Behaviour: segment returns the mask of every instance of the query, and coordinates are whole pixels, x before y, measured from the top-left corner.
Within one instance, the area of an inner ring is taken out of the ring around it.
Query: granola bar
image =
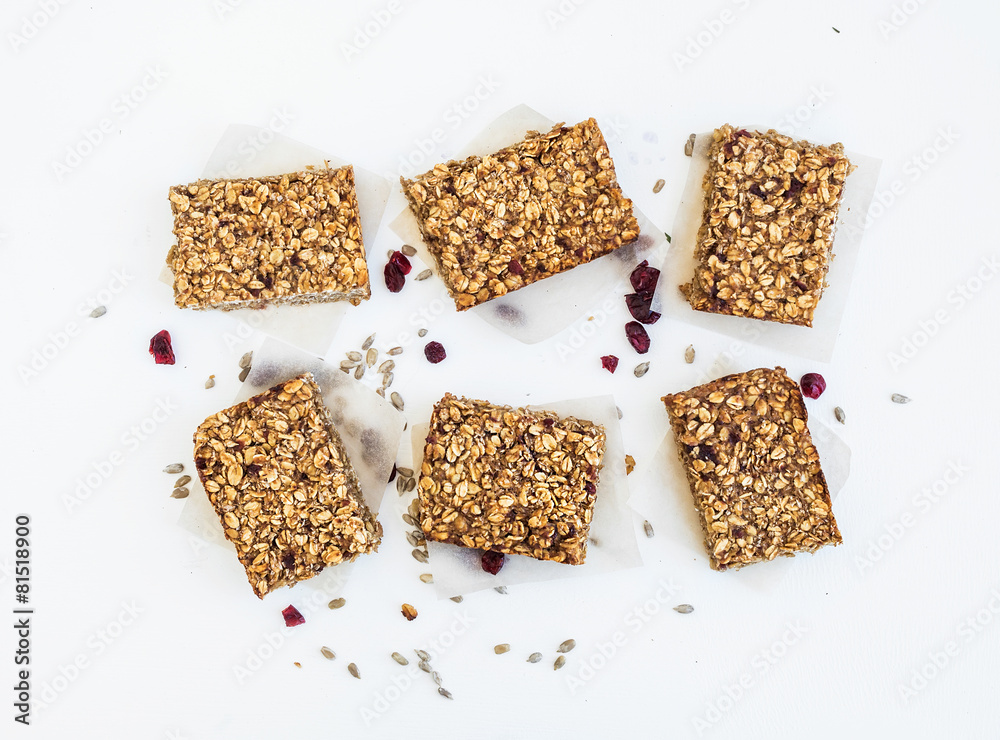
[[[447,395],[434,406],[426,443],[418,488],[421,510],[421,526],[428,540],[577,565],[584,562],[606,440],[603,426],[549,412],[514,408]]]
[[[205,419],[194,435],[196,467],[205,490],[222,523],[226,538],[233,542],[255,594],[260,598],[277,588],[311,578],[325,568],[377,550],[383,528],[365,504],[358,479],[322,399],[322,391],[308,372]]]
[[[411,180],[401,178],[403,191],[447,289],[461,311],[595,259],[638,239],[639,229],[630,200],[622,194],[606,142],[594,118],[569,127],[558,124],[549,133],[528,132],[525,140],[485,157],[471,157],[463,161],[436,165],[432,170]]]
[[[217,309],[261,308],[269,304],[302,304],[347,300],[356,305],[371,294],[352,166],[335,169],[319,169],[256,179],[226,180],[203,180],[184,186],[172,186],[169,193],[177,242],[166,259],[174,275],[175,304],[180,308]]]
[[[843,542],[832,512],[828,486],[807,426],[807,412],[798,386],[780,367],[730,375],[681,393],[663,397],[704,532],[712,568],[718,570],[734,569],[754,563]]]
[[[695,310],[812,327],[815,310],[823,292],[832,255],[833,237],[845,179],[854,168],[844,154],[842,143],[826,146],[791,139],[772,130],[762,134],[725,125],[715,131],[709,153],[709,167],[704,179],[705,205],[695,249],[697,265],[693,280],[680,289]]]

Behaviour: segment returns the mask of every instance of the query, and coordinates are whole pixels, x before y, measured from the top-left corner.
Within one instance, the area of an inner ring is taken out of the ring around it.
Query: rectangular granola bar
[[[411,180],[401,178],[402,186],[427,247],[437,263],[438,271],[460,311],[595,259],[639,238],[639,229],[630,200],[623,196],[606,142],[594,118],[570,127],[556,125],[549,133],[528,132],[524,140],[485,157],[471,157],[463,161],[436,165],[432,170]]]
[[[166,259],[174,275],[175,304],[180,308],[217,309],[261,308],[269,304],[302,304],[347,300],[356,305],[371,294],[352,166],[335,169],[319,169],[257,179],[203,180],[184,186],[172,186],[169,193],[177,242]]]
[[[712,569],[725,570],[804,551],[812,552],[825,545],[843,542],[832,512],[828,486],[807,426],[807,413],[798,385],[779,367],[730,375],[681,393],[668,395],[663,398],[704,531]]]
[[[426,442],[418,487],[422,529],[429,540],[577,565],[584,562],[606,440],[603,426],[571,417],[561,418],[551,412],[512,408],[446,394],[434,407]]]
[[[322,391],[308,372],[205,419],[194,435],[196,467],[205,490],[222,523],[226,538],[233,542],[255,594],[260,598],[277,588],[311,578],[325,568],[377,550],[383,528],[365,504],[358,479],[322,399]]]
[[[831,259],[834,232],[845,179],[854,170],[840,143],[825,147],[791,139],[772,130],[762,134],[725,125],[715,131],[709,153],[709,167],[704,179],[705,204],[695,249],[697,264],[693,280],[680,289],[695,310],[812,327],[815,310],[823,292]]]

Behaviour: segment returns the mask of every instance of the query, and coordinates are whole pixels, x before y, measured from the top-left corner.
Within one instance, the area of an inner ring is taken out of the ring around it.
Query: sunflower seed
[[[574,649],[576,645],[575,639],[569,639],[560,644],[560,645],[557,649],[557,653],[567,653]]]
[[[385,388],[381,388],[376,389],[376,394],[383,398],[384,400],[385,394]]]
[[[177,499],[181,499],[186,498],[189,494],[189,489],[185,487],[181,487],[173,490],[170,497]]]
[[[643,362],[636,366],[634,370],[634,375],[638,378],[643,377],[648,371],[650,366],[650,362]]]
[[[418,281],[422,281],[427,279],[431,277],[433,273],[431,269],[425,269],[418,273],[414,280]]]
[[[387,353],[390,356],[397,356],[403,353],[403,348],[399,346],[389,349]]]
[[[403,480],[407,481],[405,485],[405,490],[407,493],[411,492],[415,489],[416,485],[416,478],[408,478]]]
[[[348,669],[351,675],[357,679],[360,679],[360,673],[355,663],[349,663]]]
[[[419,527],[420,525],[419,521],[412,515],[408,513],[401,515],[404,522],[413,526]]]
[[[391,359],[383,362],[378,368],[378,372],[383,374],[389,372],[393,370],[395,366],[395,362]]]
[[[910,398],[902,394],[894,393],[891,397],[892,402],[899,404],[905,404],[910,402],[911,400]]]
[[[183,463],[174,463],[166,466],[163,470],[164,473],[171,474],[177,474],[183,472],[184,468]]]
[[[695,358],[695,350],[691,344],[685,350],[684,355],[684,359],[687,364],[692,364]]]
[[[420,661],[429,662],[431,659],[430,655],[426,651],[419,649],[415,649],[414,651]]]
[[[321,654],[330,661],[336,658],[335,653],[329,648],[324,645],[321,649]]]
[[[391,656],[395,662],[396,662],[400,665],[405,666],[409,664],[408,659],[404,657],[404,656],[397,652],[392,652]]]
[[[433,670],[430,675],[435,684],[440,687],[442,684],[442,679],[439,673]]]
[[[418,332],[418,336],[422,338],[426,336],[428,332],[429,331],[425,328],[421,328]]]
[[[686,156],[692,156],[695,143],[696,135],[691,133],[690,135],[686,143],[685,142],[684,152]]]
[[[414,256],[416,253],[416,249],[412,246],[408,244],[404,244],[400,249],[401,252],[408,257]]]
[[[239,361],[238,366],[242,369],[250,368],[252,364],[253,352],[249,351],[242,355]]]
[[[665,180],[661,178],[661,179],[657,180],[653,187],[653,193],[659,193],[665,185]]]
[[[376,364],[378,357],[378,353],[377,349],[373,348],[368,348],[366,355],[366,362],[368,367],[372,367]]]
[[[404,408],[404,403],[402,398],[399,393],[395,391],[391,393],[390,398],[392,404],[397,410],[402,411]]]
[[[248,376],[250,372],[250,368],[244,368],[240,373],[238,377],[240,383],[244,382]]]
[[[394,374],[391,372],[387,372],[383,374],[381,386],[384,389],[388,388],[392,383],[394,379]]]
[[[301,668],[302,667],[300,662],[296,661],[297,662],[293,662],[293,666],[294,664],[297,668]]]
[[[841,407],[837,406],[834,410],[834,414],[837,421],[842,424],[846,424],[846,416],[844,411]]]
[[[346,373],[350,373],[358,364],[348,360],[340,362],[340,370]]]
[[[107,310],[105,306],[101,305],[94,308],[90,315],[93,318],[99,318],[106,314]]]
[[[527,659],[527,662],[532,663],[532,664],[537,663],[542,660],[543,655],[539,652],[532,653]]]
[[[510,643],[499,644],[495,645],[494,650],[495,654],[499,655],[506,653],[510,651]]]
[[[507,595],[508,593],[506,586],[499,586],[494,588],[495,591],[503,595]]]
[[[404,603],[401,608],[401,612],[404,617],[409,621],[413,621],[419,615],[416,609],[412,604]]]
[[[215,380],[215,375],[211,375],[205,383],[205,389],[209,389],[215,386],[216,381]]]
[[[420,579],[423,583],[430,584],[434,582],[433,575],[429,573],[425,573],[420,575]]]
[[[408,511],[412,517],[419,517],[420,511],[420,502],[418,498],[414,498],[410,503],[408,507]]]
[[[453,699],[453,696],[450,691],[442,687],[438,689],[438,693],[444,697],[448,699]]]
[[[672,608],[677,612],[683,614],[688,614],[694,612],[694,607],[689,604],[682,604]]]
[[[361,347],[362,351],[368,350],[372,346],[375,339],[376,335],[377,334],[373,333],[364,341]]]
[[[404,467],[397,467],[397,474],[403,477],[408,478],[413,477],[414,473],[413,469],[408,468]]]
[[[179,478],[178,478],[174,485],[174,488],[179,488],[186,485],[191,482],[192,479],[190,475],[185,475]]]
[[[418,667],[424,672],[429,674],[433,671],[429,663],[425,659],[421,659],[418,664]]]
[[[346,599],[341,597],[333,600],[329,602],[328,607],[331,609],[339,609],[346,605]]]
[[[422,550],[418,549],[414,549],[411,554],[413,558],[419,562],[424,563],[428,562],[428,557],[427,553]]]
[[[354,371],[354,375],[355,379],[360,380],[364,375],[367,367],[363,364],[359,364]]]
[[[415,548],[420,545],[420,541],[418,537],[412,532],[406,532],[406,537],[408,542],[410,546]]]
[[[616,406],[616,410],[619,421],[623,418],[623,413],[620,407]]]
[[[652,538],[654,535],[654,531],[653,527],[649,521],[645,519],[643,526],[644,531],[647,538]]]
[[[566,662],[566,659],[564,655],[559,655],[555,661],[553,666],[553,670],[558,670],[564,666]]]
[[[463,599],[463,596],[459,595],[460,596],[456,596],[450,597],[450,601],[451,600],[456,603],[462,603]]]
[[[396,481],[396,485],[397,491],[401,494],[405,492],[406,479],[401,477],[397,477]]]

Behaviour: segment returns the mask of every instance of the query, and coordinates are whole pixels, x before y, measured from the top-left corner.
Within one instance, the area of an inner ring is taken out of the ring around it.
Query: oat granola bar
[[[603,426],[549,412],[514,408],[447,395],[433,407],[418,487],[422,528],[428,540],[577,565],[584,562],[606,440]]]
[[[814,313],[824,289],[832,254],[833,237],[845,179],[854,168],[844,154],[842,143],[826,146],[791,139],[772,130],[762,134],[725,125],[715,131],[709,153],[709,167],[704,179],[705,204],[695,249],[697,265],[693,280],[680,289],[695,310],[812,327]]]
[[[663,398],[703,528],[712,568],[717,570],[736,569],[749,564],[805,551],[812,552],[827,544],[837,545],[843,542],[832,512],[828,486],[807,426],[807,413],[798,385],[779,367],[726,376],[701,386]]]
[[[524,140],[486,157],[471,157],[463,161],[436,165],[432,170],[411,180],[401,178],[401,183],[424,240],[459,311],[464,310],[595,259],[638,239],[639,229],[630,200],[623,196],[606,142],[594,118],[570,127],[557,125],[548,133],[529,132]]]
[[[255,594],[261,598],[274,589],[313,577],[326,567],[356,558],[360,554],[377,551],[383,529],[364,502],[358,479],[322,400],[322,392],[309,372],[283,383],[206,419],[194,434],[196,468],[206,492],[221,521],[226,538],[233,542]]]
[[[269,304],[303,304],[347,300],[356,305],[371,294],[352,166],[335,169],[319,169],[257,179],[203,180],[184,186],[172,186],[169,193],[177,242],[166,259],[174,275],[175,304],[180,308],[217,309],[261,308]]]

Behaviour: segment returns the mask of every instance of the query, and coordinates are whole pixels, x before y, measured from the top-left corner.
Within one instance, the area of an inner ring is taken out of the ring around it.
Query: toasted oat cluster
[[[843,542],[832,512],[828,486],[807,426],[807,413],[798,385],[780,367],[730,375],[682,393],[668,395],[663,398],[704,531],[712,568],[725,570],[804,551],[811,552],[827,544],[837,545]]]
[[[438,270],[459,311],[466,309],[590,261],[636,240],[640,232],[631,201],[621,193],[608,147],[594,118],[570,127],[557,125],[548,133],[529,132],[524,140],[490,155],[436,165],[434,169],[411,180],[400,180],[427,247],[437,262]]]
[[[313,577],[325,568],[377,550],[383,529],[364,501],[356,475],[323,403],[321,391],[308,372],[212,416],[199,426],[194,436],[196,466],[203,485],[221,521],[226,538],[233,542],[255,594],[261,598],[274,589]]]
[[[261,308],[269,304],[301,304],[348,300],[356,305],[371,295],[352,166],[335,169],[319,169],[257,179],[199,181],[189,185],[172,187],[169,196],[174,217],[174,234],[178,240],[166,259],[174,275],[175,304],[180,308],[215,309]]]
[[[797,141],[771,130],[763,134],[725,125],[715,131],[709,154],[709,167],[704,179],[705,205],[695,249],[697,265],[693,280],[680,289],[695,310],[812,327],[814,312],[822,295],[832,254],[833,237],[845,179],[854,168],[844,154],[842,143],[826,146]]]
[[[446,395],[433,409],[418,486],[422,529],[429,540],[577,565],[584,562],[606,440],[603,426],[569,417],[561,418],[551,412],[517,409]]]

